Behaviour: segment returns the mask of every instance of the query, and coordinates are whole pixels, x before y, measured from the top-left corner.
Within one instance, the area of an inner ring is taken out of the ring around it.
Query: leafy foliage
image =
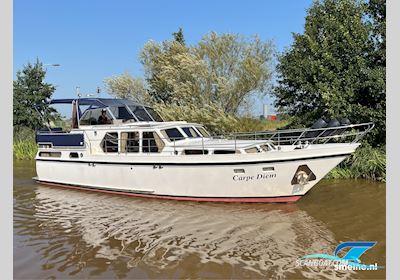
[[[335,179],[339,178],[344,179],[354,179],[361,178],[374,180],[381,181],[386,181],[386,154],[384,148],[373,148],[367,144],[363,144],[363,146],[357,149],[356,152],[334,169],[328,174],[328,178],[332,178]]]
[[[306,19],[304,34],[293,34],[294,42],[290,48],[280,55],[277,70],[279,75],[278,84],[274,89],[278,109],[295,117],[298,124],[310,125],[313,121],[322,116],[329,118],[342,116],[347,117],[354,122],[362,122],[375,121],[376,127],[368,140],[375,145],[379,145],[385,142],[385,116],[386,112],[385,89],[385,64],[376,64],[377,60],[384,61],[382,49],[385,40],[384,33],[377,39],[375,35],[378,28],[382,32],[382,27],[374,20],[375,14],[382,14],[381,5],[384,1],[371,1],[375,4],[369,6],[362,2],[355,0],[326,0],[315,1],[308,11]],[[366,21],[367,15],[372,12],[372,24]],[[377,29],[372,28],[376,22]]]
[[[267,92],[272,78],[272,63],[273,47],[271,41],[263,42],[256,36],[250,39],[245,38],[236,34],[226,34],[218,35],[215,31],[205,35],[195,48],[195,52],[206,65],[207,81],[204,88],[203,96],[207,96],[206,100],[218,104],[226,113],[237,114],[240,107],[245,104],[248,98],[253,94]]]
[[[183,45],[185,45],[185,41],[184,37],[183,30],[182,28],[178,28],[180,29],[176,32],[173,32],[172,34],[174,37],[175,41]]]
[[[32,129],[25,127],[14,127],[14,131],[13,152],[14,158],[18,159],[19,160],[31,160],[35,158],[37,151],[37,145],[35,141],[35,131]]]
[[[133,77],[128,73],[126,72],[120,75],[104,79],[104,83],[106,84],[107,89],[110,94],[120,98],[124,98],[134,100],[144,103],[149,102],[149,96],[145,87],[144,79]]]
[[[13,83],[13,125],[16,127],[28,127],[34,129],[40,128],[44,125],[44,121],[49,122],[50,121],[59,119],[59,116],[54,108],[49,107],[48,102],[55,90],[53,85],[44,82],[46,72],[43,67],[42,63],[37,60],[35,64],[28,63],[23,69],[16,74],[17,78]],[[44,120],[40,116],[36,110],[42,113]]]
[[[175,103],[179,105],[183,105],[187,103],[202,103],[203,96],[202,92],[205,88],[208,81],[207,72],[205,65],[191,49],[175,41],[165,41],[161,44],[153,41],[146,43],[141,53],[141,61],[144,67],[146,79],[149,89],[149,93],[152,99],[156,102]]]
[[[256,94],[266,94],[272,75],[272,62],[273,48],[271,42],[263,42],[257,37],[248,39],[236,34],[218,34],[213,32],[204,36],[196,46],[186,46],[181,28],[178,32],[174,33],[174,40],[165,41],[161,43],[150,41],[146,43],[141,52],[140,59],[144,67],[147,92],[151,102],[158,103],[175,104],[179,106],[190,106],[195,104],[199,107],[205,106],[218,107],[226,114],[237,115],[240,108],[248,105],[250,96]],[[124,75],[108,78],[105,82],[113,95],[124,97],[137,92],[131,84],[138,79]],[[138,90],[137,96],[139,100],[143,96],[142,90]]]
[[[170,104],[160,103],[155,105],[155,109],[159,112],[166,121],[177,121],[181,120],[198,123],[205,125],[212,134],[217,135],[231,132],[236,130],[238,126],[238,119],[231,115],[226,114],[217,106],[210,104],[200,107],[190,104],[183,106],[175,104]]]

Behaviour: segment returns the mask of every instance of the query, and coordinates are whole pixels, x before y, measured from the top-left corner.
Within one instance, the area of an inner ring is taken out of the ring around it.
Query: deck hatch
[[[47,144],[51,143],[53,147],[80,147],[84,146],[84,136],[83,134],[73,133],[74,134],[66,133],[40,133],[36,135],[36,142],[39,144]]]

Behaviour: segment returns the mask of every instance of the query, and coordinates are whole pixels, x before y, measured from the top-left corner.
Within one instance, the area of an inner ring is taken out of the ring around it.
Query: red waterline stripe
[[[139,197],[152,198],[164,199],[173,200],[194,201],[209,202],[233,202],[256,203],[262,203],[260,202],[269,203],[281,203],[294,202],[300,199],[302,196],[293,196],[271,197],[264,197],[242,198],[229,198],[209,197],[211,198],[203,197],[191,197],[175,196],[153,195],[115,191],[88,187],[84,187],[72,185],[67,185],[63,184],[46,182],[42,181],[36,181],[37,183],[48,186],[53,187],[60,187],[64,188],[81,190],[86,191],[93,191],[111,194],[131,196]]]

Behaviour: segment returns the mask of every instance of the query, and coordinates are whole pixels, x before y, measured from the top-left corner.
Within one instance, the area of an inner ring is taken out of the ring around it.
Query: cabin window
[[[184,150],[182,154],[187,155],[199,155],[208,154],[208,150],[192,149],[186,149],[188,150]]]
[[[266,151],[270,151],[273,149],[267,144],[263,145],[260,146],[262,150],[268,152]]]
[[[110,110],[117,120],[118,119],[127,120],[131,120],[131,119],[135,120],[133,115],[129,112],[125,106],[118,106],[120,107],[115,106],[114,107],[110,107],[109,106]]]
[[[159,136],[156,132],[143,132],[142,145],[142,151],[145,153],[157,153],[161,152],[165,145],[161,138]]]
[[[253,147],[251,148],[245,149],[246,153],[257,153],[258,151],[257,147]]]
[[[214,154],[234,154],[236,153],[235,150],[214,150]]]
[[[143,106],[135,105],[130,105],[128,106],[133,113],[139,121],[153,121],[151,117],[145,110]]]
[[[159,114],[152,108],[149,107],[145,107],[146,110],[151,116],[154,120],[154,121],[159,122],[163,122],[163,120]]]
[[[79,156],[77,152],[71,152],[69,156],[71,158],[79,158]]]
[[[139,133],[137,132],[122,132],[121,135],[121,152],[128,153],[135,153],[139,152]]]
[[[98,109],[94,109],[88,110],[84,113],[79,122],[81,126],[82,125],[99,125],[98,120],[104,108],[96,108]],[[107,109],[106,114],[106,115],[111,122],[112,124],[112,119],[113,119]]]
[[[163,136],[169,140],[170,141],[176,141],[184,139],[184,137],[181,133],[177,128],[173,128],[164,130],[161,131],[163,135]]]
[[[199,133],[192,127],[182,127],[182,129],[187,136],[191,138],[196,137],[201,137]]]
[[[196,127],[197,129],[203,137],[211,136],[210,135],[208,131],[207,133],[207,130],[203,127]]]
[[[61,152],[40,152],[39,155],[41,157],[53,157],[57,158],[61,157]]]
[[[102,148],[105,153],[117,153],[118,151],[118,133],[116,132],[107,132],[102,141]]]

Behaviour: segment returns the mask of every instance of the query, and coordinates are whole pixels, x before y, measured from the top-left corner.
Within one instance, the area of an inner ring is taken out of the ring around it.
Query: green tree
[[[279,109],[295,117],[296,122],[308,125],[321,116],[329,118],[342,116],[349,117],[351,121],[356,122],[374,121],[377,126],[369,140],[376,145],[384,143],[385,139],[385,93],[384,89],[385,79],[380,68],[373,63],[376,58],[377,47],[373,43],[373,30],[366,20],[368,6],[363,2],[355,0],[325,0],[323,1],[315,1],[309,9],[306,18],[304,34],[293,34],[294,42],[291,47],[279,56],[279,63],[277,67],[278,77],[278,82],[273,92],[276,98],[276,104]]]
[[[156,102],[175,103],[180,105],[191,104],[199,105],[212,103],[219,106],[226,114],[237,114],[241,106],[245,105],[251,95],[259,93],[265,94],[272,77],[272,62],[273,48],[271,42],[263,42],[257,37],[247,39],[236,34],[225,34],[219,35],[213,32],[204,36],[197,45],[189,47],[180,43],[176,40],[159,43],[151,41],[146,44],[141,53],[140,58],[145,70],[145,75],[149,88],[149,93]]]
[[[268,92],[272,77],[273,67],[273,46],[271,41],[262,42],[259,37],[246,38],[237,34],[224,34],[218,35],[215,31],[205,35],[195,48],[195,52],[206,65],[207,73],[207,86],[211,86],[211,90],[206,87],[203,95],[207,96],[207,99],[219,105],[225,113],[237,115],[240,109],[244,106],[249,105],[250,97],[256,94],[264,95]]]
[[[28,127],[33,129],[37,129],[44,126],[44,122],[54,121],[59,119],[59,116],[54,108],[49,107],[48,102],[55,90],[53,85],[44,82],[46,72],[41,62],[38,60],[33,64],[29,63],[23,67],[23,69],[18,71],[16,75],[16,80],[13,81],[13,124],[17,129],[23,127]],[[43,119],[39,116],[38,111],[42,113]]]
[[[146,103],[150,101],[150,98],[148,94],[146,89],[145,82],[142,78],[131,76],[129,73],[125,72],[123,74],[110,77],[105,79],[104,82],[107,88],[107,91],[112,95],[116,97],[129,99],[137,101],[142,103]]]
[[[175,41],[183,45],[185,45],[185,41],[183,32],[182,28],[178,28],[180,29],[176,32],[173,32],[172,34],[174,37]]]
[[[155,102],[176,103],[183,104],[187,98],[186,97],[189,93],[193,97],[198,97],[199,95],[197,91],[200,86],[201,81],[196,77],[201,78],[204,74],[205,69],[203,64],[189,48],[174,40],[172,41],[166,41],[159,43],[152,41],[147,42],[141,51],[140,58],[145,70],[145,77],[149,90],[149,94]],[[203,74],[198,75],[200,72]]]
[[[367,13],[370,17],[370,22],[372,26],[372,30],[371,39],[375,47],[376,52],[374,58],[376,60],[372,61],[380,66],[386,67],[386,0],[370,0],[367,5]]]

